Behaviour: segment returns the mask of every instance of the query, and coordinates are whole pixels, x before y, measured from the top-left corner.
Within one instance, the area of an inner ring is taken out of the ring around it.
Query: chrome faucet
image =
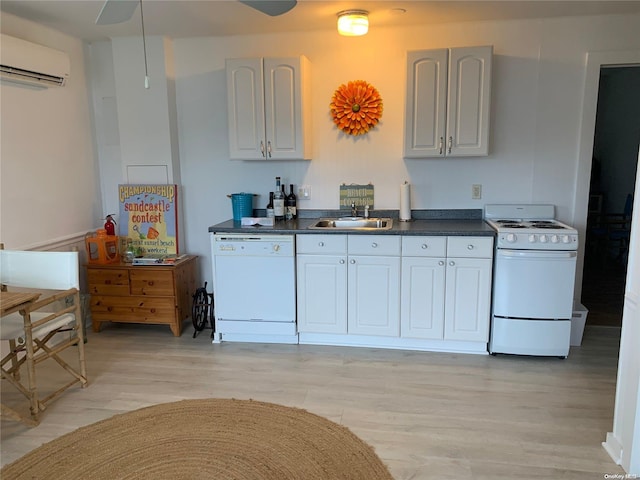
[[[356,217],[357,215],[357,208],[354,201],[353,203],[352,201],[351,208],[351,215],[352,217]]]
[[[370,206],[367,204],[364,209],[364,218],[369,218],[369,214]]]

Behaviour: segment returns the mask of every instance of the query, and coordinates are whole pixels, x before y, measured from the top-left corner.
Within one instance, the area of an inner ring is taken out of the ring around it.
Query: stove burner
[[[500,225],[505,228],[516,228],[514,229],[522,228],[526,228],[526,226],[518,223],[504,223]]]
[[[539,224],[535,223],[537,224],[531,225],[535,228],[542,229],[563,229],[566,227],[563,227],[563,226],[551,223],[547,224]]]

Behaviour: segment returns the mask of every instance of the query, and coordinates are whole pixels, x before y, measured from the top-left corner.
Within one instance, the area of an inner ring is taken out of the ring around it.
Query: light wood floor
[[[9,420],[2,420],[1,444],[2,464],[9,463],[40,445],[74,429],[136,408],[188,398],[222,397],[259,400],[302,408],[344,425],[375,448],[396,479],[525,479],[601,480],[605,474],[624,473],[603,450],[601,443],[612,428],[619,335],[619,329],[587,326],[582,348],[572,348],[569,359],[465,355],[335,347],[240,344],[211,345],[207,330],[193,340],[190,326],[180,338],[175,338],[165,326],[105,325],[99,334],[90,333],[86,347],[91,385],[86,389],[73,388],[43,412],[41,425],[31,429]],[[2,401],[17,408],[25,403],[2,381]],[[58,370],[44,366],[40,378],[53,378]],[[202,412],[202,422],[207,420],[207,411]]]

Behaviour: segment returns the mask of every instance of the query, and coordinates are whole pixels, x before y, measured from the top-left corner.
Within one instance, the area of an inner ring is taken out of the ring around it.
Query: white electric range
[[[511,205],[486,205],[484,218],[497,232],[494,272],[493,308],[489,351],[492,355],[497,353],[566,357],[569,352],[571,323],[578,242],[577,230],[555,219],[555,207],[551,205],[539,205],[515,204]]]

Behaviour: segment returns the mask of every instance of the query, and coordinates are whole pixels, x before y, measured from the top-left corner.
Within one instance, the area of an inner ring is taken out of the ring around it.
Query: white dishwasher
[[[211,233],[213,267],[216,328],[215,341],[259,342],[264,343],[298,343],[296,323],[295,284],[295,243],[293,235],[276,235]]]

